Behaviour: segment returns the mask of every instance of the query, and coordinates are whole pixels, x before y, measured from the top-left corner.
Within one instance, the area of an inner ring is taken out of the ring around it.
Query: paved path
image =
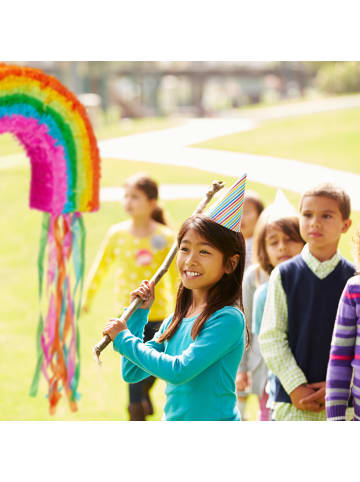
[[[360,95],[355,96],[320,100],[262,109],[242,111],[241,117],[206,119],[191,119],[181,126],[163,130],[132,135],[99,142],[101,156],[114,158],[193,167],[216,173],[218,178],[220,174],[236,176],[240,176],[243,172],[247,172],[249,180],[273,186],[300,192],[318,183],[327,181],[336,183],[344,187],[351,196],[353,208],[360,211],[360,175],[293,160],[257,155],[191,147],[193,145],[212,138],[253,129],[264,119],[284,117],[360,106]],[[0,159],[0,166],[7,167],[21,163],[19,154]],[[101,188],[101,199],[111,199],[109,188]],[[193,197],[192,187],[186,187],[189,191],[188,197]],[[119,198],[119,192],[112,191],[115,196],[114,200]],[[183,192],[185,188],[181,186],[177,192]],[[165,190],[164,198],[168,197]]]
[[[351,197],[353,209],[360,210],[360,175],[297,161],[266,156],[193,148],[163,149],[141,151],[137,149],[122,151],[120,158],[124,159],[153,162],[194,167],[216,173],[218,179],[221,174],[232,176],[239,176],[246,171],[249,180],[301,193],[310,187],[321,182],[332,182],[344,187]],[[106,157],[117,157],[108,153]]]
[[[196,144],[208,139],[255,128],[262,120],[266,119],[307,114],[314,112],[319,112],[360,106],[360,95],[355,96],[313,101],[264,109],[248,109],[247,114],[253,118],[234,117],[230,118],[202,119],[191,119],[185,125],[155,132],[134,135],[100,142],[100,148],[101,156],[114,158],[194,167],[219,174],[239,176],[246,171],[249,180],[285,189],[289,189],[299,193],[310,187],[322,182],[333,182],[345,188],[350,195],[354,209],[360,210],[360,175],[288,159],[257,155],[191,147],[191,144]]]

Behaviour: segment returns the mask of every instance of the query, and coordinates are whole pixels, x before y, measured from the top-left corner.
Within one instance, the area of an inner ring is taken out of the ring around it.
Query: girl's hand
[[[143,301],[141,308],[146,309],[150,309],[153,303],[154,299],[154,285],[155,285],[154,281],[150,282],[146,280],[141,283],[140,287],[133,291],[130,295],[130,301],[132,302],[134,301],[136,297],[140,297]]]
[[[106,325],[103,331],[103,335],[109,335],[112,341],[114,340],[118,333],[122,331],[127,329],[127,327],[126,323],[120,321],[119,319],[115,318],[111,318],[107,324]]]
[[[249,377],[247,372],[238,372],[237,376],[236,377],[236,390],[241,392],[246,390],[250,385],[250,382]]]

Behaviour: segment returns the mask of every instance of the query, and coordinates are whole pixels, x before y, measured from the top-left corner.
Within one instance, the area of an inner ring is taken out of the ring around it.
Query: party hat
[[[288,200],[282,190],[278,189],[275,198],[274,202],[267,207],[265,211],[268,217],[268,222],[272,223],[280,219],[290,217],[298,217],[299,215],[296,210],[293,206]]]
[[[244,198],[246,179],[246,173],[241,178],[236,181],[228,190],[222,198],[216,204],[211,206],[205,214],[219,224],[231,230],[238,232],[240,231],[242,213],[243,209]]]

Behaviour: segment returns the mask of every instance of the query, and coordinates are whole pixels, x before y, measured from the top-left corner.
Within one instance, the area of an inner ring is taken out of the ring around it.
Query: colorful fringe
[[[49,384],[50,413],[54,413],[63,388],[72,410],[77,410],[78,386],[80,369],[79,346],[79,332],[75,321],[79,318],[80,302],[84,271],[84,254],[85,232],[80,212],[91,212],[99,209],[100,158],[96,139],[85,109],[75,96],[55,78],[37,69],[12,65],[0,64],[0,133],[12,133],[25,149],[31,164],[30,207],[47,213],[44,218],[39,255],[39,267],[40,301],[42,305],[44,263],[46,248],[48,253],[46,299],[48,303],[46,310],[41,309],[37,335],[38,353],[37,365],[30,392],[34,396],[37,392],[41,371]],[[41,314],[47,311],[46,318]]]
[[[80,312],[80,304],[83,285],[84,265],[85,231],[82,218],[80,213],[73,213],[59,216],[44,214],[42,229],[38,262],[39,288],[40,303],[48,306],[45,318],[41,309],[37,335],[37,347],[38,353],[36,369],[30,390],[30,396],[36,396],[41,372],[46,378],[49,388],[48,395],[50,406],[50,413],[54,414],[63,389],[72,411],[76,411],[79,395],[77,391],[80,372],[79,330],[77,324]],[[45,273],[46,256],[47,252],[47,268]],[[44,294],[44,284],[46,287]]]

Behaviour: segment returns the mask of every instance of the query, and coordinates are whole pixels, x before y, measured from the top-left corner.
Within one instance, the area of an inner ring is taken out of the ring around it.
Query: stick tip
[[[224,182],[219,180],[214,180],[212,184],[214,189],[219,190],[224,187]]]
[[[94,360],[95,360],[98,366],[101,366],[100,355],[101,351],[99,350],[97,346],[95,346],[92,351],[93,353]]]

